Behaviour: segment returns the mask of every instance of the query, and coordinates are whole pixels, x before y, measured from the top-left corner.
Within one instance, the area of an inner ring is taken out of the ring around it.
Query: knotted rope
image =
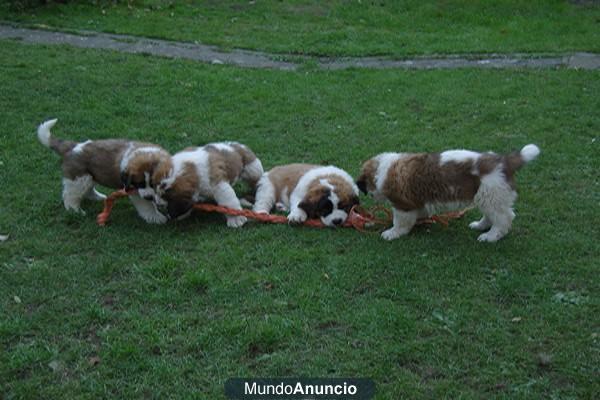
[[[387,227],[392,224],[392,214],[390,210],[382,206],[376,206],[370,209],[355,205],[350,211],[347,219],[342,226],[355,228],[360,231],[379,231]],[[260,222],[282,224],[288,224],[289,222],[286,216],[273,214],[259,213],[246,209],[232,209],[227,207],[206,203],[199,203],[194,205],[194,208],[206,212],[214,212],[234,216],[243,216]],[[115,201],[120,198],[135,193],[135,190],[126,191],[124,188],[108,195],[104,201],[104,209],[97,217],[97,224],[101,226],[105,226],[110,216]],[[447,227],[450,220],[460,218],[465,214],[467,210],[446,213],[418,220],[417,225],[439,223]],[[319,219],[309,219],[299,225],[322,228],[326,226]]]

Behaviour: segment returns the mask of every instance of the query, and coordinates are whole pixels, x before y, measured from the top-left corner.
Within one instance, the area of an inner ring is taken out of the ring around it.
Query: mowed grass
[[[591,398],[600,391],[598,250],[600,72],[565,70],[346,71],[331,73],[307,69],[297,72],[250,70],[71,48],[34,46],[0,41],[0,109],[0,186],[2,190],[0,233],[11,235],[0,247],[0,391],[4,398],[223,398],[223,383],[230,377],[306,376],[311,377],[371,377],[377,383],[377,399],[427,398]],[[239,230],[228,229],[220,215],[201,215],[163,226],[145,225],[127,201],[117,202],[110,225],[102,229],[94,223],[102,204],[86,203],[87,216],[72,215],[61,207],[59,158],[38,143],[34,133],[39,122],[57,116],[55,136],[77,140],[125,137],[154,141],[173,151],[215,140],[240,140],[253,148],[267,168],[290,162],[333,163],[356,175],[362,161],[381,151],[435,151],[452,148],[508,151],[532,142],[542,147],[541,157],[518,173],[519,194],[513,231],[497,244],[481,244],[466,225],[480,215],[475,211],[447,227],[421,227],[395,243],[349,229],[330,230],[250,224]]]
[[[331,1],[304,0],[288,1],[186,1],[139,0],[123,2],[81,2],[51,3],[43,6],[17,11],[6,3],[0,6],[0,19],[44,25],[60,29],[83,29],[212,44],[227,48],[242,48],[289,54],[348,56],[381,55],[399,57],[420,54],[516,52],[541,52],[600,51],[600,6],[591,1],[505,0],[493,1],[477,0],[424,1],[420,0],[396,1],[339,0]]]

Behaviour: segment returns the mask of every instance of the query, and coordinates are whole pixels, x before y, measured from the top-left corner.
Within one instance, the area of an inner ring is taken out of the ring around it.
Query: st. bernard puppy
[[[468,225],[473,229],[486,232],[477,237],[479,241],[494,242],[500,239],[508,233],[515,215],[512,208],[517,196],[514,179],[515,172],[525,164],[535,159],[541,151],[536,145],[530,144],[517,151],[504,155],[492,153],[481,153],[465,150],[452,150],[439,153],[386,153],[380,154],[364,163],[357,184],[361,191],[372,194],[376,200],[389,200],[393,207],[393,227],[383,232],[382,237],[387,240],[392,240],[409,233],[418,218],[432,215],[437,212],[461,208],[474,203],[484,215],[481,219]]]
[[[62,157],[63,187],[62,195],[64,207],[68,210],[84,213],[80,205],[83,198],[102,201],[106,197],[95,189],[96,184],[115,189],[133,187],[138,189],[138,193],[129,197],[140,216],[148,223],[164,223],[168,219],[158,211],[152,200],[154,196],[153,183],[157,172],[172,165],[170,154],[158,145],[120,139],[96,140],[89,140],[79,143],[68,140],[57,139],[51,135],[51,129],[58,120],[54,119],[45,122],[40,125],[37,133],[39,141],[45,146],[53,150]]]
[[[291,164],[275,167],[263,175],[258,184],[253,210],[256,212],[269,213],[275,204],[280,210],[289,210],[288,221],[292,223],[301,223],[310,218],[320,218],[325,225],[332,227],[339,226],[345,222],[352,207],[359,202],[359,191],[351,176],[343,170],[333,166],[323,166],[307,164]]]
[[[170,219],[182,218],[190,214],[194,203],[210,200],[214,200],[219,205],[235,209],[241,209],[241,204],[232,186],[238,179],[242,179],[254,188],[258,180],[264,172],[261,162],[247,146],[236,142],[210,143],[204,146],[188,148],[173,155],[173,169],[162,169],[158,183],[155,201],[161,208],[165,208]],[[246,217],[240,216],[227,216],[227,226],[232,227],[241,227],[246,221]]]

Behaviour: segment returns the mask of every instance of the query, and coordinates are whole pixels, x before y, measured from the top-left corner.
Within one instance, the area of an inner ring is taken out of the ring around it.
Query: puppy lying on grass
[[[344,171],[334,166],[323,166],[308,164],[291,164],[276,167],[264,174],[258,183],[254,207],[254,212],[269,213],[274,206],[281,210],[289,210],[288,221],[292,223],[301,223],[310,218],[320,218],[324,225],[331,227],[336,227],[341,225],[345,222],[352,207],[359,202],[359,191],[353,181],[352,177]]]

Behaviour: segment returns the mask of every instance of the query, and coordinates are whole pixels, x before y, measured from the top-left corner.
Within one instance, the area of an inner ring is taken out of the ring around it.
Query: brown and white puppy
[[[94,200],[104,200],[105,196],[95,189],[96,184],[115,189],[133,187],[138,189],[138,194],[129,196],[139,215],[148,223],[163,223],[167,221],[166,217],[159,212],[152,201],[154,196],[153,184],[153,177],[160,168],[168,168],[171,164],[171,156],[166,150],[154,144],[118,139],[98,140],[94,141],[90,140],[79,143],[73,141],[57,139],[52,136],[50,130],[58,120],[54,119],[42,123],[38,128],[38,139],[45,146],[53,150],[62,157],[63,185],[63,203],[66,209],[84,213],[80,205],[84,198]]]
[[[256,183],[263,173],[263,168],[261,162],[247,146],[236,142],[226,142],[222,143],[213,143],[200,147],[194,147],[186,149],[173,155],[173,168],[162,170],[159,175],[155,202],[161,207],[165,207],[170,219],[181,218],[189,215],[195,203],[208,200],[214,200],[219,205],[235,209],[241,209],[241,204],[232,186],[238,179],[242,179],[254,188]],[[232,227],[241,227],[246,221],[246,217],[240,216],[227,216],[227,226]]]
[[[517,196],[513,174],[525,164],[535,159],[541,151],[536,145],[530,144],[517,151],[504,155],[492,153],[480,153],[464,150],[452,150],[439,153],[383,153],[365,162],[357,183],[362,192],[373,194],[376,200],[389,200],[393,207],[393,227],[383,232],[382,237],[387,240],[392,240],[409,233],[418,218],[432,215],[437,212],[460,208],[474,203],[483,214],[483,218],[469,225],[473,229],[487,232],[478,236],[479,241],[495,242],[508,233],[515,215],[512,208]]]
[[[351,176],[343,170],[333,166],[323,166],[307,164],[291,164],[275,167],[263,175],[258,184],[253,210],[256,212],[269,213],[275,204],[278,209],[285,210],[289,209],[288,220],[292,223],[300,223],[305,221],[309,218],[320,218],[325,225],[332,227],[339,226],[345,222],[352,206],[359,203],[359,191]]]

